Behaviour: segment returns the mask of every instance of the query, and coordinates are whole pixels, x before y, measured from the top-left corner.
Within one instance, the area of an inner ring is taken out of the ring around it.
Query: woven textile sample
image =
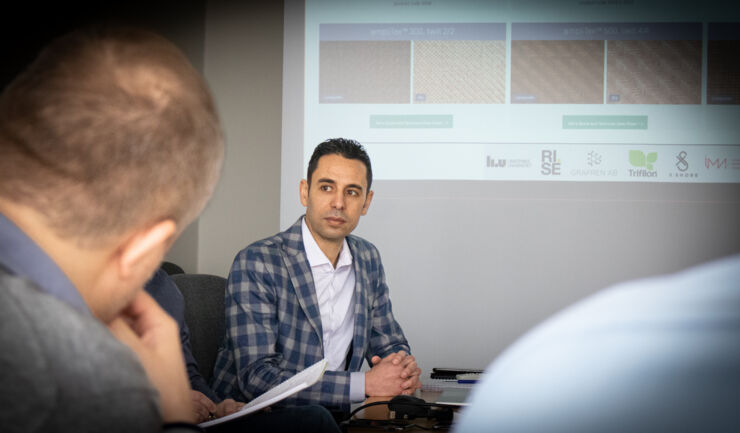
[[[414,103],[467,103],[500,104],[505,102],[506,45],[504,41],[472,40],[454,40],[450,41],[415,41],[413,46],[414,58],[413,68],[414,76],[413,83]]]
[[[321,41],[320,46],[319,103],[410,103],[410,41]]]

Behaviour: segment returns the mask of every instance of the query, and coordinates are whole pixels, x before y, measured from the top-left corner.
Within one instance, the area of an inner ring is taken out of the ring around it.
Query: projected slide
[[[413,24],[320,24],[319,103],[504,103],[505,81],[505,26],[501,24],[432,24],[417,23]]]
[[[534,24],[512,23],[512,103],[560,103],[589,104],[612,103],[635,104],[701,104],[702,26],[698,23],[538,23]]]
[[[740,104],[740,25],[736,23],[709,24],[708,56],[708,88],[707,103],[712,104]]]
[[[671,23],[646,2],[550,2],[400,1],[376,2],[326,0],[307,3],[305,12],[304,159],[306,163],[315,144],[329,137],[352,137],[364,144],[373,158],[375,178],[393,180],[523,180],[642,182],[740,182],[740,16],[710,2],[699,10],[674,8]]]
[[[599,34],[602,27],[585,24],[524,24],[516,23],[512,25],[511,86],[511,103],[572,104],[596,104],[604,102],[604,62],[605,54],[603,38]]]
[[[410,46],[408,42],[390,41],[322,41],[320,49],[322,74],[320,76],[320,98],[323,103],[408,103],[410,87],[409,81],[410,73]]]

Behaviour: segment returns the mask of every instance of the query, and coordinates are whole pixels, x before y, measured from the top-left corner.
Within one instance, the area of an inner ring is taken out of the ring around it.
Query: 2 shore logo
[[[542,150],[541,155],[541,175],[554,175],[559,176],[561,173],[561,169],[562,163],[557,156],[557,150]]]
[[[653,164],[657,161],[658,156],[657,152],[651,152],[647,153],[637,150],[630,150],[629,155],[629,161],[632,166],[640,168],[641,169],[628,169],[630,177],[657,177],[657,173]]]
[[[676,159],[675,166],[678,172],[672,172],[668,174],[669,177],[674,178],[696,178],[700,175],[695,172],[687,172],[690,167],[689,163],[687,159],[688,153],[685,151],[680,151],[676,156],[675,154]]]
[[[686,161],[687,152],[683,151],[681,151],[676,157],[678,161],[675,163],[677,169],[681,172],[685,172],[689,169],[689,164],[687,160]]]

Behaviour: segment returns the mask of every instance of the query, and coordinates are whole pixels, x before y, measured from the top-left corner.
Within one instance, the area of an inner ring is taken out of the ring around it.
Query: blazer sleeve
[[[277,249],[264,247],[247,247],[244,255],[236,260],[229,275],[226,300],[226,327],[231,344],[238,389],[247,401],[258,396],[323,358],[323,348],[320,340],[308,321],[298,301],[288,273]],[[339,372],[327,371],[320,382],[283,401],[290,405],[321,404],[325,406],[343,408],[349,407],[349,393],[350,373],[345,371]]]
[[[410,354],[410,347],[401,327],[393,315],[392,305],[383,267],[378,250],[371,243],[368,250],[370,259],[367,270],[371,280],[370,315],[369,347],[366,353],[366,357],[369,363],[372,356],[377,355],[383,357],[402,350]]]

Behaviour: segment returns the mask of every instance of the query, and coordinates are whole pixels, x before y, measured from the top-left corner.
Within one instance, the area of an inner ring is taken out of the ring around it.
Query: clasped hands
[[[374,355],[371,359],[372,368],[365,373],[365,392],[367,396],[394,396],[400,394],[410,395],[417,389],[421,387],[419,379],[421,371],[412,355],[408,354],[404,351],[399,351],[383,358]]]

